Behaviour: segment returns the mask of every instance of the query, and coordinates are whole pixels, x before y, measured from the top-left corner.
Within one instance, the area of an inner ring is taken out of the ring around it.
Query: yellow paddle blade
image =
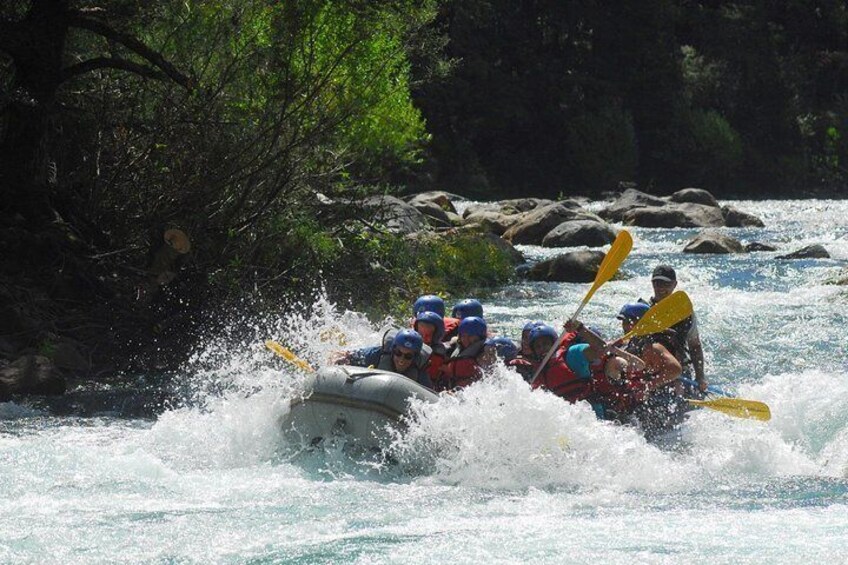
[[[613,277],[624,260],[628,255],[632,248],[633,243],[632,238],[628,231],[622,230],[618,234],[605,256],[600,265],[593,284],[583,301],[583,305],[587,303],[598,288]]]
[[[690,404],[718,411],[737,418],[751,419],[763,421],[769,421],[771,417],[769,406],[762,402],[733,398],[719,398],[712,400],[698,400],[686,399]]]
[[[305,361],[296,356],[292,351],[273,340],[265,340],[265,346],[270,350],[290,363],[308,372],[313,372],[316,370]]]
[[[687,294],[682,291],[677,291],[650,308],[628,333],[619,340],[623,341],[634,337],[648,335],[663,331],[692,315],[693,311],[691,302]]]

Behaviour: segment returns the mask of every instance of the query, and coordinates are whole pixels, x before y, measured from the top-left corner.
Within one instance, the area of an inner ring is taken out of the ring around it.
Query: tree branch
[[[135,37],[114,29],[103,22],[84,16],[79,12],[70,12],[68,22],[69,26],[89,31],[120,44],[140,56],[159,69],[170,79],[189,91],[193,90],[194,84],[193,79],[182,73],[161,54],[153,50]],[[132,72],[138,72],[124,67],[119,67]],[[138,68],[147,68],[142,66]]]
[[[117,58],[102,57],[88,60],[82,62],[63,69],[62,72],[61,82],[76,76],[98,69],[109,68],[127,71],[138,75],[162,81],[169,81],[169,76],[152,68],[125,59]]]

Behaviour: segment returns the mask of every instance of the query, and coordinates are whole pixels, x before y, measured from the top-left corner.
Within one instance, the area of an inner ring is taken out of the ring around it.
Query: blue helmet
[[[650,308],[648,304],[638,302],[636,303],[630,303],[623,306],[617,316],[618,319],[623,320],[639,321],[642,317]]]
[[[542,321],[530,321],[525,324],[522,330],[522,333],[531,331],[534,327],[545,325],[546,324]]]
[[[417,331],[410,329],[402,329],[395,336],[392,343],[392,348],[403,347],[413,350],[416,352],[420,352],[423,346],[423,338]]]
[[[433,337],[434,342],[442,340],[441,339],[445,334],[443,317],[435,312],[429,311],[422,311],[417,314],[414,324],[414,328],[417,332],[419,322],[429,323],[436,327]]]
[[[458,331],[457,332],[460,336],[464,334],[479,336],[480,338],[485,340],[487,336],[487,325],[483,318],[473,316],[469,316],[462,319],[458,327]]]
[[[470,316],[474,316],[479,318],[483,318],[483,305],[476,299],[464,299],[455,305],[452,310],[452,316],[455,318],[463,319]]]
[[[537,326],[532,329],[529,336],[529,343],[531,347],[539,339],[543,337],[550,337],[555,343],[558,339],[559,335],[556,329],[548,325],[542,324],[544,325]]]
[[[498,356],[506,361],[509,361],[515,358],[518,354],[518,347],[512,340],[506,337],[500,336],[486,340],[486,345],[495,347]]]
[[[445,304],[443,299],[436,295],[422,295],[413,303],[413,315],[416,315],[421,312],[427,311],[436,313],[443,317],[445,314]]]

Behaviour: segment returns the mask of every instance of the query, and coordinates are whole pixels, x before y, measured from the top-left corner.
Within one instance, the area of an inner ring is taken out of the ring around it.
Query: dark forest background
[[[406,194],[437,189],[477,198],[599,196],[631,185],[661,195],[690,185],[705,188],[722,198],[848,195],[848,7],[836,0],[707,2],[654,0],[616,2],[541,0],[323,0],[273,1],[2,0],[0,14],[0,355],[10,359],[22,351],[50,352],[69,340],[93,358],[123,357],[146,346],[169,350],[186,334],[184,349],[214,328],[215,314],[251,295],[295,300],[322,286],[333,299],[377,311],[425,289],[451,295],[505,280],[510,267],[479,256],[490,251],[459,237],[410,249],[409,241],[375,227],[361,199],[372,194]],[[190,237],[191,253],[178,254],[162,242],[176,228]],[[473,273],[456,265],[497,265]]]
[[[472,0],[444,4],[436,22],[450,39],[444,53],[457,64],[448,79],[427,83],[416,90],[416,103],[422,108],[431,137],[432,173],[440,186],[480,194],[534,194],[548,197],[575,192],[594,195],[631,180],[644,189],[665,193],[686,186],[699,186],[725,197],[768,197],[823,193],[845,196],[848,116],[848,7],[841,1],[789,1],[707,2],[659,0],[636,2]]]

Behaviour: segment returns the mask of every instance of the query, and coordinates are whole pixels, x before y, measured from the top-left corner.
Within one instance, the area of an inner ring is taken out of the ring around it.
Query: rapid
[[[0,563],[214,562],[291,563],[526,562],[751,563],[848,562],[848,289],[824,283],[848,264],[848,201],[806,200],[802,201],[733,201],[734,206],[763,218],[766,229],[723,229],[738,239],[776,244],[781,251],[731,255],[687,255],[679,251],[698,230],[631,228],[635,246],[621,268],[630,278],[608,282],[597,292],[580,317],[612,337],[621,333],[615,314],[623,303],[651,295],[650,271],[663,261],[676,267],[680,287],[692,298],[706,355],[706,373],[710,382],[743,397],[768,403],[773,417],[768,423],[737,419],[705,410],[693,412],[683,430],[683,444],[669,450],[650,444],[636,431],[598,421],[588,405],[570,405],[546,393],[534,392],[514,373],[506,369],[438,403],[414,405],[409,428],[396,430],[387,456],[351,451],[341,442],[316,451],[286,441],[279,425],[303,375],[264,349],[262,340],[276,338],[316,366],[335,350],[374,344],[394,320],[374,322],[318,297],[308,317],[296,309],[254,321],[255,339],[243,341],[213,335],[182,373],[170,378],[165,402],[150,415],[126,410],[127,395],[97,390],[112,401],[62,410],[47,401],[0,404]],[[482,299],[491,330],[517,339],[526,320],[562,321],[571,315],[590,285],[518,282]],[[833,258],[780,261],[774,257],[812,243],[824,244]],[[163,393],[152,374],[129,377],[124,387],[153,398]],[[539,247],[521,247],[531,261],[563,252]]]

